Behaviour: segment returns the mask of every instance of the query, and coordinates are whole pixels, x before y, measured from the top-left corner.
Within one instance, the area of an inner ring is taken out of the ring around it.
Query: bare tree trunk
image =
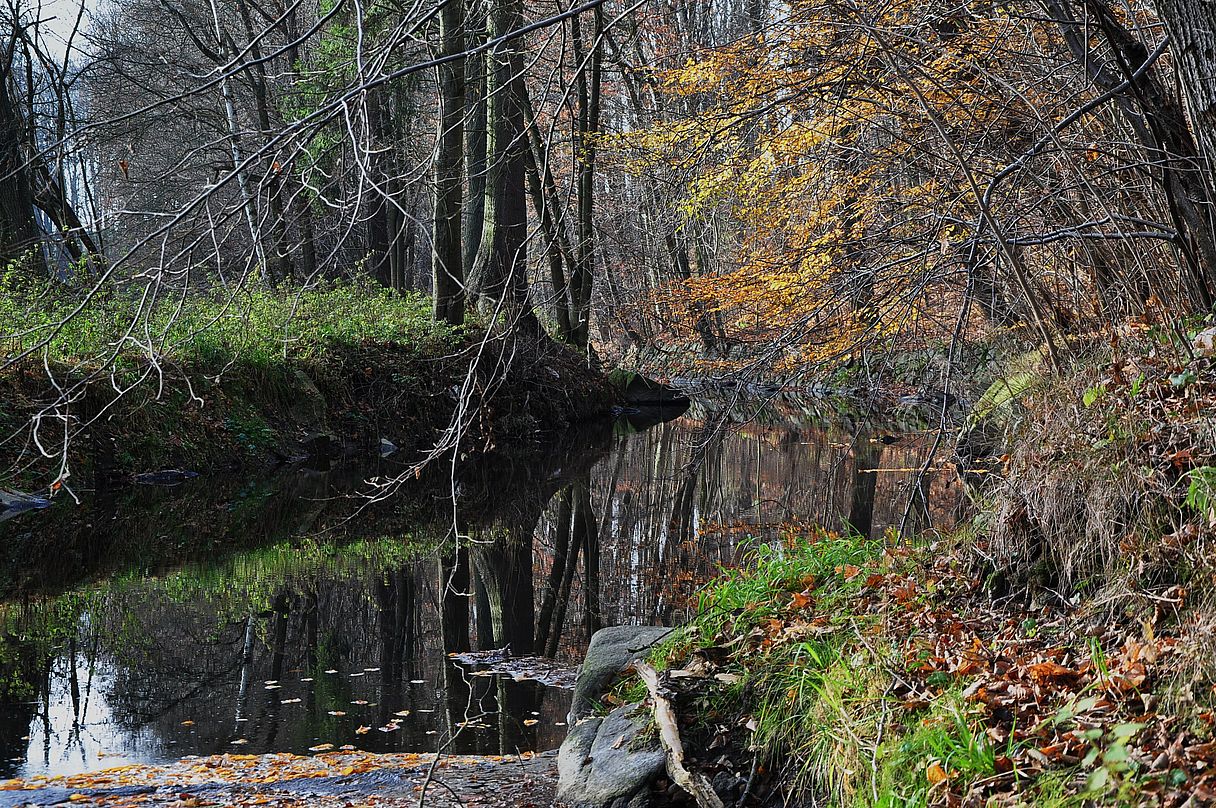
[[[598,5],[594,11],[594,27],[589,54],[585,56],[580,22],[577,16],[572,19],[572,39],[578,71],[577,89],[579,101],[575,146],[578,163],[577,261],[571,274],[571,312],[572,342],[581,347],[586,347],[589,339],[590,305],[593,284],[594,244],[593,214],[594,210],[595,148],[593,137],[599,127],[602,65],[601,35],[603,26],[602,9]]]
[[[9,262],[26,259],[24,263],[32,268],[36,261],[27,255],[40,242],[38,229],[34,217],[33,193],[22,145],[27,139],[22,117],[16,108],[17,100],[12,89],[11,74],[13,51],[11,45],[0,68],[0,270]]]
[[[395,201],[391,199],[389,189],[390,159],[386,145],[390,135],[390,129],[386,124],[380,88],[368,90],[366,103],[370,143],[370,155],[368,160],[373,180],[377,186],[369,194],[371,208],[368,214],[367,270],[383,286],[391,286],[390,231],[390,210]]]
[[[485,207],[487,152],[488,99],[487,94],[487,59],[483,53],[477,53],[466,59],[465,103],[466,107],[465,126],[465,168],[468,190],[465,206],[465,220],[463,265],[466,269],[473,266],[479,252],[485,221]],[[479,45],[485,40],[485,10],[483,0],[472,0],[466,19],[466,29],[472,32],[465,44],[469,48]]]
[[[465,67],[463,59],[454,59],[440,65],[437,70],[440,102],[437,150],[435,161],[435,186],[432,271],[433,279],[433,313],[435,320],[457,325],[463,323],[465,302],[461,227],[462,221],[465,94]],[[449,0],[443,7],[440,17],[442,56],[453,56],[464,51],[464,13],[463,0]]]
[[[524,105],[530,147],[527,152],[527,175],[530,195],[546,241],[546,255],[549,265],[559,337],[564,342],[573,342],[569,284],[566,267],[572,267],[576,260],[567,236],[561,205],[546,156],[546,148],[537,127],[535,111],[524,87]]]
[[[1205,0],[1156,0],[1156,8],[1170,36],[1172,53],[1185,90],[1191,113],[1192,128],[1196,135],[1203,155],[1209,163],[1206,172],[1210,182],[1213,173],[1210,161],[1216,160],[1216,7]]]
[[[1178,233],[1179,256],[1189,276],[1187,285],[1193,302],[1205,308],[1210,306],[1216,289],[1216,225],[1209,210],[1216,199],[1210,173],[1202,170],[1203,160],[1188,127],[1185,114],[1152,67],[1144,69],[1148,51],[1100,0],[1085,0],[1084,7],[1094,19],[1078,20],[1069,0],[1044,0],[1044,7],[1055,20],[1075,60],[1082,66],[1091,82],[1102,91],[1115,92],[1114,102],[1155,167],[1154,176],[1164,193],[1173,225]],[[1111,50],[1113,64],[1102,59],[1087,44],[1095,32],[1100,30]],[[1209,150],[1202,140],[1207,134],[1202,124],[1196,127],[1202,151]]]
[[[271,253],[267,258],[269,278],[275,282],[294,278],[295,271],[287,235],[287,226],[283,196],[283,184],[280,174],[283,168],[275,161],[267,168],[266,181],[268,201],[270,209]],[[252,62],[252,71],[249,77],[253,90],[261,138],[266,139],[272,135],[272,126],[266,68],[258,35],[246,0],[242,0],[237,4],[245,30],[248,46],[248,52]]]
[[[485,224],[470,284],[486,306],[500,311],[507,323],[539,334],[541,330],[529,300],[527,270],[527,197],[526,180],[527,142],[522,101],[523,63],[518,38],[500,43],[489,56],[487,91],[489,99],[485,209]],[[520,0],[495,0],[489,16],[491,38],[496,38],[517,30],[522,26],[522,5]]]

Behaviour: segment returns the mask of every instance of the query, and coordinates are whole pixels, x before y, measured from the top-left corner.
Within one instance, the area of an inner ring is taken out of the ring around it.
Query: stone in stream
[[[601,629],[593,635],[578,674],[572,699],[568,722],[571,727],[580,719],[592,714],[600,696],[606,692],[616,677],[632,663],[647,656],[653,645],[670,636],[679,629],[659,626],[616,626]]]
[[[665,754],[654,737],[643,737],[648,721],[647,711],[638,704],[623,705],[604,716],[594,716],[595,706],[619,674],[633,662],[646,656],[653,645],[672,634],[673,629],[653,626],[617,626],[600,630],[593,637],[578,675],[568,721],[570,730],[558,753],[558,801],[574,808],[639,808],[648,804],[648,786],[665,768]]]

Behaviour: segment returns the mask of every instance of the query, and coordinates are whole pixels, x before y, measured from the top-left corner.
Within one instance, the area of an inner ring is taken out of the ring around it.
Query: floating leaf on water
[[[299,679],[302,682],[311,682],[315,680],[311,677],[307,677]]]
[[[292,698],[288,699],[281,700],[280,704],[293,704],[302,702],[300,698]]]
[[[360,726],[355,729],[355,733],[361,735],[366,734],[371,731],[371,726]]]
[[[415,680],[411,680],[411,684],[424,684],[426,680],[422,679],[413,679]]]
[[[365,667],[363,670],[366,672],[377,672],[381,670],[379,667]]]
[[[379,731],[386,733],[392,732],[396,731],[400,729],[400,725],[394,722],[390,722],[384,726],[378,727]]]
[[[350,703],[353,705],[364,706],[370,703],[366,700],[355,700]]]
[[[195,721],[191,720],[185,720],[181,722],[181,726],[193,726],[195,725]]]
[[[346,744],[338,748],[342,751],[356,751],[356,747],[352,745]]]
[[[539,719],[527,719],[523,721],[523,726],[533,726],[539,723]]]
[[[309,751],[314,752],[322,752],[332,750],[335,748],[333,743],[324,743],[309,748]]]
[[[265,679],[264,684],[269,685],[277,684],[279,680],[266,680]]]
[[[326,674],[336,674],[339,672],[335,669],[328,669],[323,672]]]
[[[243,745],[249,743],[248,739],[243,738],[239,738],[229,742],[233,745]]]
[[[340,717],[346,715],[346,712],[337,710],[332,710],[327,713],[332,716],[336,716]]]
[[[393,714],[400,717],[405,717],[409,716],[411,711],[407,710],[402,710]]]
[[[347,674],[351,677],[356,677],[365,676],[364,672],[360,671],[361,672],[353,672],[349,674]]]
[[[280,685],[274,684],[268,684],[270,685],[265,685],[264,689],[269,690],[280,689],[281,687]]]

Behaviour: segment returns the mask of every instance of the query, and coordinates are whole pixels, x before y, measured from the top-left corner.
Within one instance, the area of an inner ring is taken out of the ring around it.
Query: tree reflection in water
[[[577,433],[543,455],[486,455],[412,484],[392,498],[351,515],[352,500],[333,495],[358,490],[359,480],[394,470],[380,467],[294,472],[236,483],[201,479],[175,489],[130,489],[96,497],[80,509],[59,508],[0,526],[6,557],[0,570],[0,755],[0,776],[69,772],[198,753],[304,751],[321,744],[349,744],[372,751],[449,749],[456,752],[501,753],[556,746],[564,735],[567,692],[459,666],[448,654],[507,647],[514,656],[543,655],[576,662],[590,635],[603,624],[674,622],[683,617],[697,588],[752,541],[772,541],[793,522],[816,522],[878,534],[900,523],[907,505],[912,476],[882,469],[919,467],[928,441],[910,433],[885,446],[894,427],[823,421],[790,404],[741,423],[736,414],[706,407],[633,435],[630,427]],[[951,485],[941,478],[924,481],[923,499],[909,511],[920,524],[949,517]]]

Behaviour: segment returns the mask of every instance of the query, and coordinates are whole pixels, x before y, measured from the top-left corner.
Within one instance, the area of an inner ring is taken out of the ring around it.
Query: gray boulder
[[[592,714],[599,699],[607,690],[619,674],[632,663],[647,656],[652,646],[673,634],[677,629],[658,626],[616,626],[601,629],[593,635],[578,675],[572,699],[568,722],[573,727],[579,719]]]
[[[641,705],[632,704],[620,707],[603,717],[586,717],[572,727],[558,754],[558,800],[574,808],[640,808],[648,804],[648,785],[665,770],[665,753],[658,745],[652,731],[646,738],[647,712]]]
[[[671,635],[674,629],[662,627],[618,626],[600,630],[593,636],[577,678],[568,722],[570,730],[558,753],[558,801],[573,808],[641,808],[649,803],[649,784],[665,770],[665,755],[653,731],[648,731],[649,715],[640,704],[623,705],[604,716],[594,715],[597,703],[619,674],[633,662],[646,656],[653,645]]]

